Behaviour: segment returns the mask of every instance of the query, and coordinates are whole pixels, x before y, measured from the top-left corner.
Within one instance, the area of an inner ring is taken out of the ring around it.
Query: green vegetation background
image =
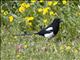
[[[1,33],[1,60],[80,60],[80,2],[79,0],[73,1],[69,0],[71,1],[68,1],[64,4],[63,5],[62,1],[57,1],[59,2],[55,5],[53,4],[50,6],[48,6],[48,1],[40,2],[39,1],[32,3],[29,1],[2,1],[1,4],[1,29],[0,27]],[[35,35],[33,35],[32,33],[37,32],[40,30],[40,26],[45,27],[50,23],[52,22],[55,17],[58,17],[62,19],[63,21],[63,23],[61,23],[59,32],[58,33],[55,37],[51,39],[47,42],[48,38],[45,38],[41,36]],[[27,3],[31,4],[30,7],[25,10],[25,12],[21,13],[20,13],[18,9],[21,7],[19,6],[23,3],[24,3],[28,4]],[[48,14],[47,12],[44,16],[43,13],[44,12],[38,12],[39,7],[40,8],[44,8],[49,7]],[[31,16],[35,19],[30,22],[32,23],[28,25],[29,22],[26,23],[26,20],[24,18],[28,16]],[[25,33],[23,32],[28,33],[32,34],[32,35],[28,36],[14,36],[14,34],[20,34]],[[55,15],[49,15],[50,11],[52,11],[56,13]],[[12,22],[9,20],[9,16],[13,16]],[[46,21],[46,24],[45,22],[43,21]],[[46,19],[47,19],[47,21],[45,20]]]

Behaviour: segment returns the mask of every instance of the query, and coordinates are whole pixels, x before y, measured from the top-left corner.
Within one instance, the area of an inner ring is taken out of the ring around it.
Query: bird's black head
[[[50,25],[52,25],[54,30],[54,34],[56,35],[59,30],[59,24],[63,21],[59,18],[56,18],[52,21],[54,22]]]
[[[55,18],[53,22],[54,23],[59,23],[63,21],[59,18]]]

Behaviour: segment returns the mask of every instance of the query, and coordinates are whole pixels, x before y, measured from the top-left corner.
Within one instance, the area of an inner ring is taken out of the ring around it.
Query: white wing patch
[[[45,34],[44,35],[44,36],[49,38],[55,35],[54,34],[53,32]]]
[[[50,27],[45,30],[47,31],[53,30],[53,27]]]

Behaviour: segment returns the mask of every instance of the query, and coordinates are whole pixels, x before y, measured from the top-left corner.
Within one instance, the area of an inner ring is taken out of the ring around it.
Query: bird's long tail
[[[16,34],[13,36],[27,36],[35,34],[38,34],[36,33],[28,34],[27,32],[26,34],[24,33],[22,34]]]
[[[15,34],[15,36],[25,36],[30,35],[32,34]]]

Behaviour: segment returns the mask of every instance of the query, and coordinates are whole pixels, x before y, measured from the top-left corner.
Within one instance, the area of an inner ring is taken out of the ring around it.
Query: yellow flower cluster
[[[49,9],[51,8],[47,7],[45,8],[43,8],[43,15],[47,14]]]
[[[65,4],[68,2],[65,0],[63,0],[62,3]]]
[[[47,14],[49,9],[51,8],[47,7],[45,8],[40,8],[39,7],[38,12],[43,12],[43,15]]]
[[[56,13],[52,11],[50,11],[50,15],[55,15]]]
[[[32,17],[25,17],[26,23],[27,24],[30,26],[32,26],[32,22],[34,19],[34,17],[30,16]]]
[[[54,6],[58,4],[58,1],[54,1],[53,4]]]
[[[20,7],[19,8],[19,12],[23,13],[26,9],[30,7],[30,4],[28,3],[22,3]]]
[[[43,10],[43,8],[39,8],[38,11],[38,12],[42,12]]]
[[[50,7],[45,7],[47,8],[40,8],[39,7],[38,12],[42,12],[44,16],[45,15],[48,13],[48,11],[50,15],[54,15],[52,16],[56,15],[56,13],[52,11],[51,11],[49,12],[49,11]]]
[[[58,4],[58,1],[48,1],[48,6],[54,5],[54,6]],[[67,1],[66,0],[62,0],[63,5],[64,4],[67,4]]]
[[[25,8],[24,7],[20,7],[19,10],[19,12],[23,13],[25,10]]]
[[[58,1],[48,1],[48,6],[54,5],[54,6],[58,4]]]
[[[9,22],[13,22],[14,17],[13,16],[9,16]]]
[[[25,17],[26,20],[31,21],[35,18],[31,16],[32,17]]]
[[[53,2],[52,1],[48,1],[48,5],[51,6]]]

